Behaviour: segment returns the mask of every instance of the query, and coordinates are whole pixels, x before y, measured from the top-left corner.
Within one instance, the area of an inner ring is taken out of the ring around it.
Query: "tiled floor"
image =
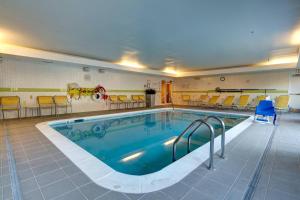
[[[226,159],[222,160],[216,154],[215,159],[215,171],[207,171],[205,163],[180,182],[168,188],[156,192],[145,194],[127,194],[110,191],[95,184],[87,177],[46,138],[34,127],[36,123],[49,120],[49,117],[15,120],[8,120],[1,122],[0,131],[0,153],[1,159],[0,199],[12,199],[10,172],[8,166],[4,136],[7,132],[12,147],[16,165],[18,178],[23,198],[31,200],[42,199],[46,200],[51,199],[80,200],[94,199],[101,200],[160,200],[171,200],[180,199],[184,200],[215,199],[242,199],[248,187],[274,127],[269,125],[254,124],[226,146]],[[254,194],[254,199],[300,199],[300,162],[299,158],[300,148],[300,135],[297,130],[300,126],[300,114],[282,114],[280,121],[280,125],[277,129],[271,150],[267,157],[258,186]],[[82,116],[90,114],[79,114]]]

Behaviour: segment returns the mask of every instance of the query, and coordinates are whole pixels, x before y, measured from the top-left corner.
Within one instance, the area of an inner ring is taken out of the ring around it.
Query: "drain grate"
[[[267,145],[259,162],[256,168],[255,172],[253,176],[246,192],[243,199],[246,200],[250,200],[252,199],[255,192],[255,190],[260,179],[263,167],[268,154],[269,154],[273,141],[274,136],[276,131],[278,127],[278,123],[273,130],[269,139]],[[279,119],[276,120],[279,121]]]
[[[22,194],[20,189],[20,185],[16,170],[16,166],[12,148],[10,142],[9,143],[9,138],[6,127],[4,124],[4,138],[6,146],[7,155],[9,171],[11,183],[12,196],[13,200],[22,200]]]

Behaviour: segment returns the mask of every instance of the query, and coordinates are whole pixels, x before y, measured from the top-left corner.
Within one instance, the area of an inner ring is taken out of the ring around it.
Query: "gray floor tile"
[[[11,199],[12,197],[12,191],[10,186],[6,186],[4,187],[3,188],[3,200]]]
[[[75,187],[70,180],[66,179],[64,179],[46,186],[41,188],[43,195],[44,196],[46,200],[53,198],[68,192],[75,189]]]
[[[217,170],[212,172],[212,173],[207,174],[206,177],[207,178],[213,180],[217,182],[228,186],[229,187],[233,184],[236,179],[237,179],[238,173],[234,174],[230,174],[224,171],[223,172],[223,168],[221,168]]]
[[[38,186],[35,179],[34,178],[30,178],[20,182],[20,186],[23,194],[25,194],[34,190],[37,190],[38,188]]]
[[[36,176],[46,173],[48,173],[52,171],[60,169],[59,168],[59,166],[55,163],[52,163],[44,165],[34,168],[32,168],[33,172],[35,175]]]
[[[54,161],[52,157],[50,156],[46,156],[48,157],[43,157],[35,159],[29,161],[30,166],[33,168],[48,164],[50,164],[54,163]]]
[[[65,167],[73,164],[74,165],[72,162],[72,160],[71,162],[68,158],[64,158],[62,159],[57,161],[58,165],[62,167]]]
[[[81,172],[81,171],[78,167],[73,164],[68,166],[67,166],[63,168],[63,169],[68,176],[72,176],[73,175]]]
[[[150,192],[152,193],[148,193],[143,196],[140,200],[172,200],[171,197],[170,197],[167,195],[161,192]]]
[[[227,192],[229,191],[230,187],[227,186],[214,181],[206,178],[203,178],[195,187],[195,188],[206,196],[209,196],[215,199],[219,199],[224,198]]]
[[[88,198],[89,200],[94,199],[98,197],[103,195],[109,191],[110,190],[108,190],[104,188],[100,187],[94,183],[90,183],[88,184],[83,186],[79,188],[84,195],[84,196]]]
[[[75,190],[73,191],[72,191],[66,194],[64,194],[61,196],[60,196],[54,200],[86,200],[86,199],[79,190]]]
[[[244,195],[245,193],[241,191],[236,189],[232,189],[225,197],[225,200],[243,200]]]
[[[20,181],[26,180],[27,179],[32,178],[34,177],[33,173],[31,169],[26,170],[18,171],[17,170],[17,174]]]
[[[266,198],[264,199],[269,200],[299,200],[300,198],[299,196],[294,196],[284,192],[278,191],[274,189],[270,189],[272,190],[267,191]]]
[[[182,198],[191,188],[184,184],[179,182],[179,183],[176,184],[172,186],[162,190],[163,193],[165,193],[173,199],[178,200]]]
[[[193,189],[191,190],[186,194],[182,200],[212,200],[214,199],[210,197],[205,195],[201,192],[197,190]]]
[[[107,193],[100,197],[96,198],[96,200],[129,200],[127,196],[123,194],[118,192],[111,191]]]
[[[91,182],[91,181],[84,173],[80,172],[80,173],[73,175],[69,177],[74,184],[78,187],[79,187],[86,184]]]
[[[192,173],[185,177],[185,178],[181,181],[187,185],[192,187],[196,185],[203,177],[203,174],[202,176],[197,173],[193,172]]]
[[[295,182],[285,181],[272,176],[271,175],[269,186],[270,188],[275,189],[280,191],[285,192],[296,195],[300,195],[300,186],[299,188],[300,182]]]
[[[63,170],[59,169],[58,170],[52,171],[51,172],[42,174],[43,175],[36,176],[36,179],[39,185],[42,187],[46,185],[50,184],[54,182],[57,182],[58,180],[66,178],[66,176]]]
[[[43,198],[42,194],[40,190],[35,190],[28,193],[24,194],[23,195],[24,200],[43,200]]]

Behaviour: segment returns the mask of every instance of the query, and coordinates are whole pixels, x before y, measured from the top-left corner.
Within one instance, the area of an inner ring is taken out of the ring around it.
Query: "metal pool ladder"
[[[221,145],[221,153],[220,157],[223,158],[224,158],[225,150],[225,125],[223,121],[218,117],[214,116],[208,116],[208,117],[203,120],[204,119],[198,119],[192,122],[176,139],[173,144],[173,149],[172,156],[173,162],[176,161],[176,146],[179,141],[190,129],[196,125],[196,127],[189,133],[188,138],[187,152],[189,153],[190,152],[190,148],[191,138],[197,129],[203,125],[204,125],[209,128],[210,134],[210,147],[209,164],[208,168],[211,169],[213,169],[213,163],[214,145],[215,131],[213,127],[208,122],[207,123],[208,119],[214,119],[221,123],[222,128]]]

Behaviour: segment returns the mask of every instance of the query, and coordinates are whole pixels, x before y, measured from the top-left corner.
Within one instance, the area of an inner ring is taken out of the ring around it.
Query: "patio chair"
[[[234,107],[232,108],[241,109],[247,109],[249,106],[249,101],[250,95],[241,95],[237,104],[232,106]]]
[[[55,114],[58,114],[58,110],[59,108],[63,108],[65,109],[65,113],[69,112],[68,111],[68,107],[70,107],[71,109],[71,113],[72,111],[72,107],[70,102],[68,100],[67,96],[54,96],[53,98],[55,106]]]
[[[20,118],[20,113],[21,109],[20,100],[19,96],[2,96],[4,97],[0,97],[0,111],[1,109],[3,119],[5,119],[5,112],[16,111],[18,115],[18,118]]]
[[[216,107],[217,106],[217,102],[220,96],[215,95],[211,97],[206,104],[202,104],[205,106],[212,108],[212,107]]]
[[[234,99],[236,97],[232,96],[227,96],[223,102],[221,102],[223,103],[218,105],[220,109],[221,108],[232,108]]]
[[[42,109],[50,109],[51,111],[51,116],[53,113],[53,107],[55,107],[55,106],[52,96],[37,96],[37,102],[39,107],[38,111],[39,109],[39,114],[41,117],[42,113]]]
[[[282,96],[278,96],[275,100],[275,108],[278,110],[287,110],[290,108],[288,107],[289,101],[289,96],[287,95],[280,95]]]
[[[209,96],[207,95],[200,95],[199,99],[197,100],[195,100],[194,99],[193,104],[197,106],[198,105],[202,105],[208,102]]]
[[[140,100],[139,99],[139,95],[131,95],[131,99],[132,105],[133,108],[136,103],[138,108],[139,106]]]
[[[109,95],[109,99],[108,97],[109,101],[109,109],[111,109],[112,105],[116,105],[116,109],[118,109],[120,104],[119,99],[118,101],[118,96],[116,95]]]
[[[143,105],[141,106],[144,107],[146,103],[145,99],[145,95],[139,95],[139,103]]]
[[[270,123],[270,117],[274,118],[273,119],[273,124],[275,125],[276,120],[277,116],[275,109],[271,100],[261,100],[256,108],[254,118],[255,121],[264,122]],[[264,118],[258,118],[258,116],[262,116]]]
[[[190,95],[182,95],[182,99],[183,103],[187,103],[187,105],[189,105],[191,100]]]
[[[260,95],[258,96],[252,100],[252,102],[250,106],[248,107],[251,109],[255,109],[259,103],[260,101],[265,100],[267,96],[265,95]]]
[[[125,109],[129,107],[129,104],[132,102],[128,99],[127,95],[120,95],[119,94],[118,99],[120,103],[119,107],[120,106],[121,108],[121,104],[124,104],[124,107]]]

